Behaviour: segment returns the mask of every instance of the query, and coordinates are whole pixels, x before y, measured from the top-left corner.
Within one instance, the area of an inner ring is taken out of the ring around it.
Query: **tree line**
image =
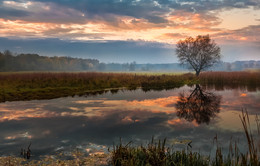
[[[41,56],[37,54],[18,54],[16,55],[11,52],[7,50],[2,53],[1,51],[0,54],[0,71],[69,71],[96,70],[99,66],[99,61],[95,59],[83,59],[79,58],[63,57],[53,57]]]
[[[89,59],[66,57],[53,57],[41,56],[37,54],[15,54],[7,50],[8,51],[0,52],[0,72],[19,71],[124,71],[183,71],[188,72],[187,66],[183,65],[180,65],[180,63],[153,64],[137,64],[136,62],[126,63],[107,63],[99,62],[99,60],[93,59]],[[213,67],[208,69],[214,71],[239,71],[249,69],[260,69],[260,61],[238,61],[230,63],[228,62],[223,62],[221,61]]]

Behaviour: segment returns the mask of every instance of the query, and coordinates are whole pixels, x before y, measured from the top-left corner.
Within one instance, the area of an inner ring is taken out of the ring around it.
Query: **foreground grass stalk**
[[[255,139],[253,137],[251,129],[250,122],[249,118],[248,113],[247,111],[242,110],[242,114],[240,115],[239,116],[244,129],[245,134],[247,139],[249,153],[250,159],[250,163],[253,165],[260,165],[259,154],[256,143],[255,144]],[[258,116],[256,116],[256,122],[258,129],[258,135],[259,133],[259,125]],[[259,142],[258,145],[259,147]]]
[[[246,136],[248,147],[248,152],[244,153],[240,152],[236,142],[233,143],[231,138],[229,149],[229,153],[227,156],[223,155],[222,148],[218,145],[217,135],[215,138],[217,148],[215,154],[214,158],[210,158],[210,156],[203,156],[199,153],[194,152],[190,151],[174,151],[174,149],[166,146],[166,138],[162,141],[155,142],[154,139],[146,146],[137,146],[139,147],[130,146],[130,143],[125,146],[123,146],[121,140],[119,145],[114,147],[113,151],[111,153],[112,157],[110,163],[115,166],[145,166],[149,165],[154,166],[214,166],[260,166],[259,141],[257,145],[255,139],[252,133],[249,116],[247,111],[242,111],[241,115],[239,115]],[[259,137],[259,120],[257,115],[255,119],[257,127],[258,135]]]

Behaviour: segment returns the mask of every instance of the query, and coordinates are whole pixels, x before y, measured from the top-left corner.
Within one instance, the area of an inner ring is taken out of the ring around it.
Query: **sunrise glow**
[[[12,0],[0,2],[1,9],[0,18],[0,37],[6,40],[51,40],[53,39],[61,41],[82,43],[87,42],[97,43],[104,42],[132,42],[148,44],[153,43],[159,43],[165,45],[167,48],[175,45],[178,40],[191,36],[204,35],[209,34],[215,41],[223,47],[224,60],[232,60],[235,55],[230,55],[234,50],[238,50],[236,57],[242,60],[251,59],[257,60],[260,58],[258,53],[260,38],[260,3],[256,1],[240,1],[235,3],[226,1],[210,1],[206,2],[198,1],[167,1],[137,0],[85,1],[63,1]],[[59,51],[55,54],[51,52],[42,51],[32,46],[29,50],[33,50],[38,53],[49,56],[56,55],[63,56],[67,56],[67,54]],[[21,47],[9,45],[0,49],[15,48],[15,51],[20,52],[28,50]],[[97,59],[108,61],[103,55],[98,55]],[[160,60],[164,63],[170,60],[163,55],[165,60]],[[76,56],[81,56],[85,53],[79,52]],[[249,52],[247,57],[244,52]],[[87,52],[88,56],[93,53]],[[111,52],[105,50],[108,54]],[[112,51],[111,54],[116,54]]]

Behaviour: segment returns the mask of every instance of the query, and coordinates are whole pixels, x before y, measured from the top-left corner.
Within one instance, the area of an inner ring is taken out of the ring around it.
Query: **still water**
[[[7,155],[12,155],[19,156],[21,148],[27,148],[31,141],[31,149],[33,157],[37,158],[42,155],[48,155],[55,154],[59,152],[68,152],[78,149],[87,153],[106,153],[113,145],[113,143],[118,144],[121,137],[123,143],[127,143],[132,140],[135,145],[147,144],[152,138],[159,139],[167,138],[167,144],[177,149],[185,149],[188,147],[186,143],[192,141],[190,149],[193,151],[198,151],[205,154],[210,154],[214,152],[215,146],[214,138],[217,136],[219,144],[227,151],[230,140],[237,141],[241,151],[247,149],[246,144],[245,137],[239,117],[242,109],[246,109],[250,115],[252,132],[256,132],[255,115],[260,113],[260,91],[249,91],[245,88],[227,89],[218,90],[212,89],[206,89],[197,85],[192,87],[185,86],[177,89],[145,92],[140,89],[133,91],[121,90],[117,92],[108,92],[100,95],[92,96],[70,97],[47,100],[38,100],[0,103],[0,156]]]

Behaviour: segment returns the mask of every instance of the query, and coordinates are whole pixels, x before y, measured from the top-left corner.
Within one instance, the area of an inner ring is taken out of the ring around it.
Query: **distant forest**
[[[0,53],[0,72],[28,71],[188,71],[185,66],[181,66],[179,63],[157,64],[138,64],[135,62],[119,64],[120,63],[101,63],[96,59],[87,59],[67,57],[53,57],[41,56],[37,54],[14,54],[10,51],[6,50],[6,51]],[[237,61],[232,63],[224,62],[219,63],[210,70],[215,71],[238,71],[250,69],[260,69],[260,61]]]

